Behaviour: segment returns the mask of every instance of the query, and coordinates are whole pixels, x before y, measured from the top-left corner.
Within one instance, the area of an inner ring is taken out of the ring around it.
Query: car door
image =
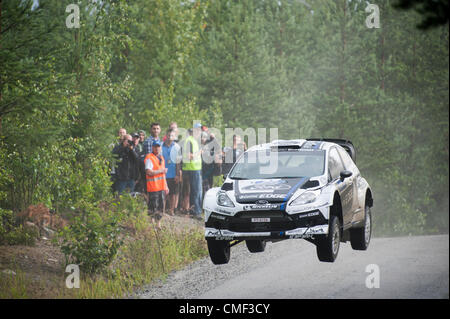
[[[336,147],[332,147],[329,152],[329,158],[328,156],[330,175],[331,175],[332,183],[335,183],[339,193],[341,200],[343,219],[344,228],[348,227],[352,220],[353,216],[353,188],[354,186],[352,177],[347,178],[343,181],[340,180],[340,172],[346,169]]]
[[[360,178],[360,173],[358,169],[349,155],[343,148],[337,148],[342,160],[346,170],[351,171],[353,175],[348,179],[351,179],[352,183],[352,204],[351,208],[352,214],[353,214],[360,209],[359,205],[358,196],[358,192],[357,183],[359,176]]]

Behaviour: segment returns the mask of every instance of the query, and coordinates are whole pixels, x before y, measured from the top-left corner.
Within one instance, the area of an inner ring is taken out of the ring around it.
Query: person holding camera
[[[139,179],[139,157],[136,151],[134,150],[135,144],[132,139],[131,135],[127,134],[123,136],[122,142],[113,149],[113,153],[116,157],[117,161],[116,169],[115,169],[117,177],[116,191],[121,195],[126,188],[129,188],[130,192],[134,191],[136,181]]]

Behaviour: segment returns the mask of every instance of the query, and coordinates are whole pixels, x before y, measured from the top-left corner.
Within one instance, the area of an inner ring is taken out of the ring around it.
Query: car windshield
[[[285,178],[310,177],[324,175],[325,159],[325,151],[321,150],[305,151],[275,151],[266,150],[262,151],[250,151],[241,156],[228,176],[232,179],[262,179]]]

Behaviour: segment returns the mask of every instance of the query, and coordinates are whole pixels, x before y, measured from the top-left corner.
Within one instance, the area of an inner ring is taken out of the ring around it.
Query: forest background
[[[172,121],[185,128],[191,127],[194,119],[214,128],[278,128],[279,138],[332,137],[350,139],[356,147],[358,167],[372,186],[374,197],[374,230],[376,235],[398,235],[448,233],[449,207],[449,139],[449,59],[448,24],[423,30],[416,27],[423,20],[419,12],[394,9],[391,1],[373,0],[380,12],[380,28],[367,28],[367,2],[352,0],[327,1],[251,0],[229,1],[133,0],[81,0],[76,2],[80,10],[80,28],[67,28],[69,0],[2,0],[0,15],[0,213],[14,215],[33,204],[42,203],[62,215],[86,211],[104,201],[112,200],[109,175],[112,143],[116,142],[118,128],[125,127],[129,133],[143,128],[148,134],[150,122],[158,121],[164,129]]]

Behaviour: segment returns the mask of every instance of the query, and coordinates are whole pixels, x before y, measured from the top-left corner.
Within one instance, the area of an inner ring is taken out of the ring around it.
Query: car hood
[[[262,179],[240,180],[230,180],[233,185],[234,194],[237,202],[240,203],[254,203],[258,201],[262,204],[267,203],[280,203],[288,201],[295,191],[315,181],[310,181],[310,179],[306,177],[300,177],[298,178],[276,179]]]

